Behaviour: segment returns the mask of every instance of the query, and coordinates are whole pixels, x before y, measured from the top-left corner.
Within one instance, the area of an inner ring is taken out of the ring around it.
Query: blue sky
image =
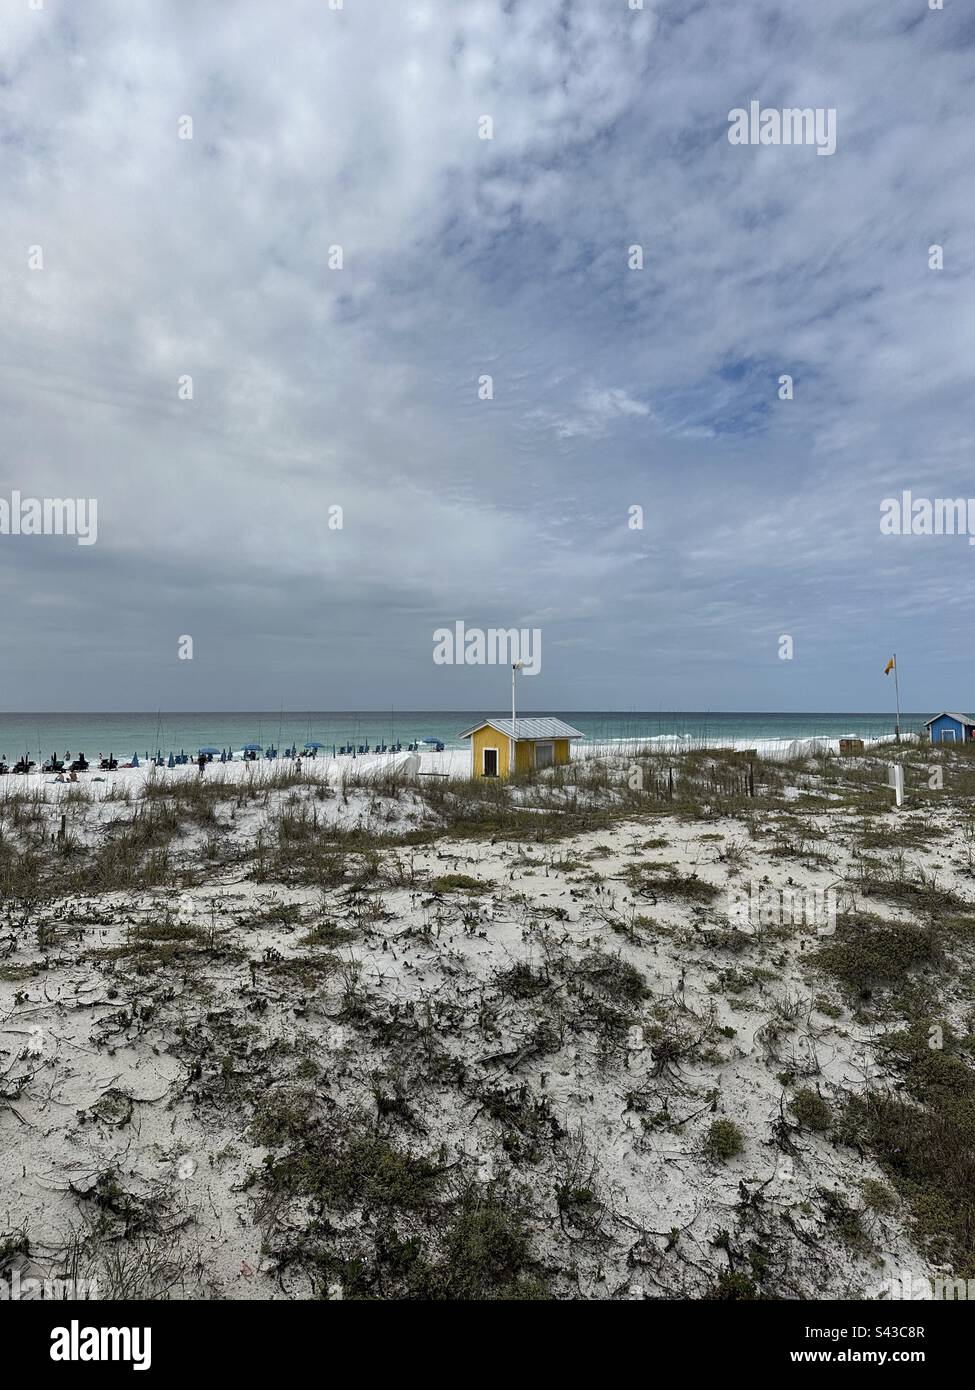
[[[788,3],[759,0],[648,1],[636,12],[623,0],[430,0],[200,4],[1,0],[0,7],[0,495],[97,497],[98,544],[79,548],[71,537],[0,536],[0,706],[9,709],[475,707],[504,704],[506,676],[495,668],[435,666],[432,633],[445,624],[541,628],[542,673],[524,682],[525,709],[875,709],[890,703],[882,665],[899,651],[904,708],[972,708],[975,666],[968,642],[975,551],[963,537],[881,536],[880,501],[904,488],[924,497],[974,497],[972,135],[975,100],[975,11],[958,0]],[[730,145],[728,113],[756,99],[766,107],[836,108],[837,149]],[[779,375],[794,377],[794,400],[778,399]],[[28,247],[41,245],[44,270],[28,270]],[[194,637],[193,661],[177,658],[182,634]],[[193,375],[193,400],[177,399],[181,375]],[[933,243],[944,246],[944,270],[928,269]],[[794,660],[778,659],[780,635],[793,637]],[[330,505],[343,507],[342,531],[327,528]],[[643,246],[644,269],[628,269],[631,245]],[[641,532],[626,525],[632,505],[645,509]],[[494,139],[477,138],[481,116],[492,116]],[[493,377],[494,399],[478,399],[482,375]]]

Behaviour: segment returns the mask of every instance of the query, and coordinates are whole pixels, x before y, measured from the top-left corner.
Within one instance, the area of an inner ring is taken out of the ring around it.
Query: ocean
[[[492,711],[440,711],[200,712],[62,713],[0,713],[0,757],[9,762],[26,752],[32,757],[84,753],[89,759],[110,754],[123,758],[173,752],[193,754],[202,746],[240,750],[246,742],[279,748],[317,741],[330,747],[350,744],[371,746],[439,737],[448,749],[467,746],[458,734]],[[591,743],[684,735],[696,741],[858,737],[876,738],[894,734],[892,713],[626,712],[544,710],[536,713],[554,714],[577,727]],[[902,732],[920,732],[928,713],[910,713],[901,715]],[[494,711],[495,716],[510,718],[510,709]],[[536,712],[524,708],[518,713],[527,717]]]

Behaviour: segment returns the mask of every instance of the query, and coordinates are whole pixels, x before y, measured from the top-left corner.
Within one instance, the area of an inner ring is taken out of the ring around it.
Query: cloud
[[[628,417],[647,417],[652,413],[647,405],[630,397],[623,388],[596,388],[590,384],[582,393],[572,414],[557,415],[541,409],[530,412],[531,418],[537,419],[543,426],[552,430],[559,439],[571,439],[579,437],[598,438],[608,435],[616,424]]]
[[[338,12],[315,0],[239,1],[233,15],[186,0],[135,8],[121,0],[48,0],[43,10],[6,6],[0,117],[6,233],[0,253],[0,491],[99,498],[99,543],[86,551],[53,538],[0,538],[4,644],[32,656],[6,674],[7,706],[324,705],[483,703],[484,672],[433,667],[430,632],[451,619],[507,626],[542,610],[553,652],[534,698],[563,710],[610,698],[637,707],[700,706],[705,653],[744,703],[867,707],[885,698],[863,656],[875,644],[914,650],[922,704],[972,661],[961,644],[948,652],[929,614],[949,610],[969,584],[970,548],[879,536],[877,504],[894,489],[949,496],[971,493],[972,193],[965,178],[974,29],[960,9],[920,14],[914,0],[873,8],[725,0],[631,11],[617,0],[348,1]],[[727,112],[755,97],[765,105],[836,106],[838,151],[729,145]],[[771,694],[764,662],[786,621],[797,629],[797,659]],[[176,663],[176,638],[196,636],[195,662]],[[931,243],[945,246],[945,270],[927,269]],[[778,400],[780,373],[795,378],[795,400]],[[27,269],[28,247],[41,245],[44,271]],[[631,505],[644,506],[644,531],[626,525]],[[644,247],[644,269],[628,268],[631,245]],[[333,504],[345,509],[341,532],[327,526]],[[193,140],[179,139],[180,117],[193,118]]]

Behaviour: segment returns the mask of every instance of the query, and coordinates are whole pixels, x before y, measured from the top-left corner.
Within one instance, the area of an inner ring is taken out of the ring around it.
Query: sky
[[[98,537],[0,534],[0,709],[19,710],[498,708],[509,698],[504,667],[436,663],[434,633],[444,627],[538,629],[541,670],[521,679],[524,710],[879,710],[892,702],[884,664],[897,651],[903,709],[973,708],[974,549],[964,535],[882,535],[883,499],[973,497],[975,7],[958,0],[815,0],[501,0],[145,0],[0,0],[0,497],[96,499]],[[836,146],[731,143],[729,114],[750,105],[835,110]]]

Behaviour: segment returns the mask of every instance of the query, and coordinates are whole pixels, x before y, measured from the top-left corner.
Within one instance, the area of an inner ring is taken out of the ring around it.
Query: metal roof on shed
[[[580,738],[585,737],[581,732],[565,722],[555,717],[518,717],[513,731],[511,719],[483,719],[458,736],[464,738],[470,737],[476,730],[488,725],[506,737],[532,741],[567,738]]]

